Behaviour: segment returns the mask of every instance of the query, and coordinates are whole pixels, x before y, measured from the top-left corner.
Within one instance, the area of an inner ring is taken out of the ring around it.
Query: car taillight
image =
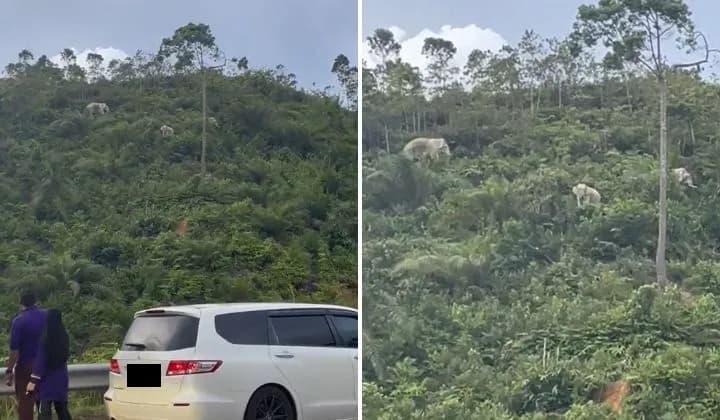
[[[212,361],[203,361],[181,360],[174,360],[169,362],[166,375],[171,376],[205,373],[210,373],[216,371],[223,362],[218,360]]]
[[[121,373],[120,370],[119,362],[115,359],[111,359],[110,362],[110,370],[112,373],[119,374]]]

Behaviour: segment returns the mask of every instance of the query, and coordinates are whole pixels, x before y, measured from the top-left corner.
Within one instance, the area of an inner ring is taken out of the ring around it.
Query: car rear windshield
[[[198,334],[199,319],[188,315],[172,314],[165,314],[161,315],[142,315],[134,319],[124,339],[121,349],[127,351],[171,351],[195,347]]]

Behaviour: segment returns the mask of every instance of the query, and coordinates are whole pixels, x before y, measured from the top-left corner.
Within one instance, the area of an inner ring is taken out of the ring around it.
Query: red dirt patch
[[[630,386],[628,382],[623,380],[619,380],[605,385],[600,391],[599,402],[609,405],[613,412],[617,413],[621,410],[623,401],[630,391]]]

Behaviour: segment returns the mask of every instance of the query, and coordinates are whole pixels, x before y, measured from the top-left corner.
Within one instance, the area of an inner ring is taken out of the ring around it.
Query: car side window
[[[344,347],[350,347],[357,348],[358,344],[358,336],[357,317],[346,315],[332,315],[331,318],[337,332],[343,342]]]
[[[335,340],[325,315],[293,315],[289,316],[274,316],[270,318],[278,343],[278,345],[286,346],[333,347],[336,345]]]
[[[248,311],[246,312],[228,313],[215,316],[215,328],[217,333],[224,339],[232,344],[243,345],[268,345],[268,335],[267,314],[263,311]]]

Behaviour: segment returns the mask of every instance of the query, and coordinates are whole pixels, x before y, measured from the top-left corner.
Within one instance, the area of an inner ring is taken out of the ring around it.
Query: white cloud
[[[88,53],[100,54],[103,58],[103,67],[107,66],[109,62],[113,60],[113,59],[122,60],[129,56],[128,54],[121,50],[113,47],[98,47],[91,49],[87,49],[80,51],[73,47],[74,48],[70,48],[75,54],[77,58],[77,64],[81,67],[87,69],[89,68],[89,63],[87,60]],[[63,66],[61,55],[58,54],[49,58],[51,61],[59,66]]]
[[[407,32],[401,28],[394,26],[388,27],[402,47],[400,54],[401,59],[420,69],[424,75],[428,62],[427,58],[422,55],[421,51],[425,39],[429,37],[441,38],[452,42],[458,51],[450,64],[462,68],[465,64],[471,51],[475,49],[497,51],[508,42],[501,35],[489,28],[481,28],[473,23],[463,27],[454,27],[450,25],[443,25],[438,32],[427,28],[412,36],[407,38]],[[377,63],[377,59],[370,53],[369,44],[366,39],[363,44],[363,57],[369,66],[374,67]]]
[[[396,26],[392,26],[388,28],[389,31],[393,33],[395,40],[399,42],[405,40],[407,33],[405,30]]]

